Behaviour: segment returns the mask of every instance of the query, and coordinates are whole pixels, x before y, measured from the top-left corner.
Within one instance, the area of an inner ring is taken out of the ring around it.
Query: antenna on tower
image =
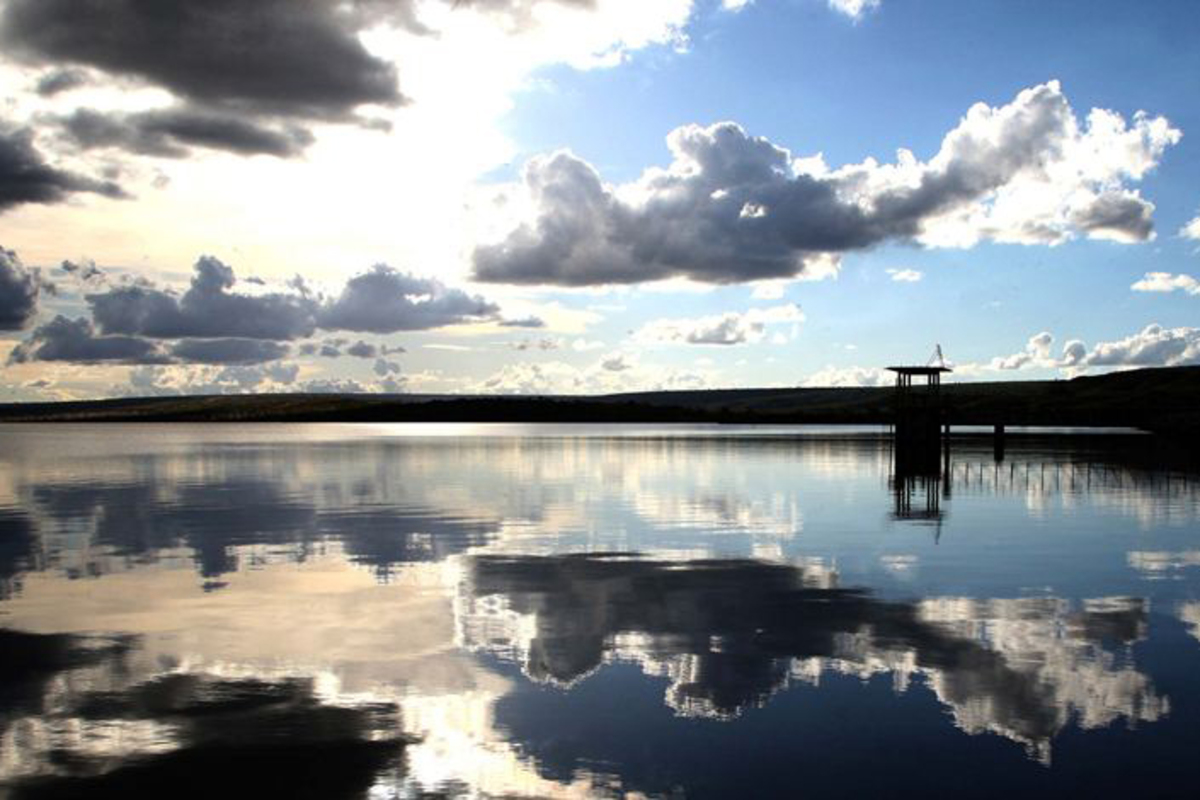
[[[946,368],[946,363],[940,343],[935,344],[935,349],[933,354],[925,366],[934,366],[942,368]]]

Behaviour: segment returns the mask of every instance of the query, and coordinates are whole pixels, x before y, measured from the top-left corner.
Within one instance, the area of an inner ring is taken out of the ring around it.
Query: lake
[[[1001,451],[988,436],[957,436],[929,471],[899,472],[890,440],[878,429],[508,425],[0,425],[0,796],[474,796],[854,797],[944,792],[973,796],[1120,794],[1194,796],[1200,775],[1200,484],[1192,469],[1166,466],[1158,444],[1140,435],[1009,435]]]

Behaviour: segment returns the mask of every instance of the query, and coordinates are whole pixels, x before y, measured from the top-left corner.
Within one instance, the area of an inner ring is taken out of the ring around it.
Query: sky
[[[603,393],[632,390],[887,384],[887,364],[925,363],[939,343],[959,380],[1045,380],[1138,367],[1200,364],[1200,116],[1200,6],[1193,2],[977,0],[92,0],[0,0],[0,401],[244,392]]]

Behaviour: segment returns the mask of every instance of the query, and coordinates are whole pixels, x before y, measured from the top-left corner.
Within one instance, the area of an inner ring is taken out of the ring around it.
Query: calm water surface
[[[1193,472],[1164,468],[1142,436],[1010,438],[1002,455],[987,438],[956,441],[939,477],[898,477],[888,441],[871,430],[835,433],[799,428],[541,426],[0,426],[0,796],[538,796],[861,796],[953,792],[975,796],[1117,794],[1194,796],[1200,773],[1200,488]]]

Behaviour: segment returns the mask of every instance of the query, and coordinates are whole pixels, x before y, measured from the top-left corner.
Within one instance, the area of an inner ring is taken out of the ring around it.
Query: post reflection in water
[[[960,439],[930,460],[902,454],[875,430],[821,435],[788,429],[485,428],[429,438],[418,428],[302,427],[80,428],[6,428],[0,440],[0,791],[16,797],[127,796],[137,788],[167,795],[184,782],[197,792],[340,797],[379,795],[582,796],[631,792],[696,796],[795,794],[798,769],[811,790],[834,795],[886,790],[896,782],[927,791],[954,788],[966,763],[997,792],[1133,787],[1137,780],[1193,780],[1200,676],[1200,485],[1187,470],[1148,468],[1136,439],[1009,440],[1001,463],[990,439]],[[911,520],[936,523],[941,539],[918,534]],[[237,764],[255,764],[254,777],[229,783]]]
[[[893,517],[899,520],[912,520],[936,524],[939,537],[945,512],[942,507],[942,496],[948,501],[951,496],[950,465],[950,441],[948,435],[938,435],[936,429],[932,436],[921,438],[897,435],[891,437],[892,468],[889,480],[894,500]]]

